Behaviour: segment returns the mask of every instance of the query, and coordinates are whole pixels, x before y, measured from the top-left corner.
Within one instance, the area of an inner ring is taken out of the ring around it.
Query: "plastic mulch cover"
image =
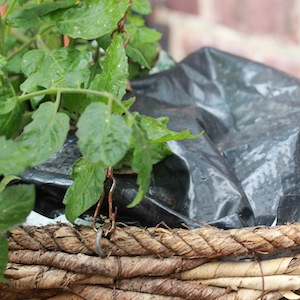
[[[172,142],[168,145],[176,153],[154,167],[151,186],[147,195],[139,205],[129,210],[125,206],[131,202],[137,190],[134,176],[126,175],[116,175],[117,187],[114,196],[114,205],[118,206],[118,220],[137,221],[142,225],[151,226],[163,221],[170,226],[179,226],[183,223],[191,227],[202,225],[207,223],[224,228],[236,228],[258,224],[270,225],[296,221],[300,221],[300,171],[299,158],[300,96],[300,81],[281,72],[261,64],[210,48],[205,48],[192,54],[169,70],[133,81],[132,87],[137,99],[133,109],[154,117],[166,116],[170,118],[169,129],[182,130],[189,128],[195,134],[205,130],[205,135],[197,139]],[[61,200],[66,189],[72,182],[69,178],[72,163],[80,154],[76,147],[76,140],[74,136],[70,136],[63,149],[45,163],[22,174],[23,180],[36,183],[38,187],[37,211],[52,217],[61,212],[62,208]]]

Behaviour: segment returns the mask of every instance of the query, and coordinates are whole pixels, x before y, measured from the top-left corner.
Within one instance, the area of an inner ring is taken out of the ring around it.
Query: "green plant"
[[[35,190],[33,186],[23,184],[7,185],[28,168],[43,162],[62,147],[70,128],[70,124],[76,124],[78,143],[82,156],[73,166],[72,178],[74,182],[65,195],[66,215],[71,222],[97,202],[102,193],[107,169],[129,166],[136,172],[139,190],[129,207],[139,203],[148,190],[152,165],[171,154],[166,141],[193,137],[188,130],[179,133],[167,130],[167,118],[153,119],[128,110],[135,99],[121,100],[125,94],[128,79],[148,72],[155,63],[158,53],[158,41],[161,36],[157,31],[147,28],[141,15],[151,13],[151,8],[147,0],[28,1],[0,1],[6,4],[7,11],[0,19],[0,174],[4,176],[0,184],[0,278],[6,267],[8,247],[5,232],[22,223],[33,208],[35,199]],[[68,46],[65,45],[66,37],[69,42]]]

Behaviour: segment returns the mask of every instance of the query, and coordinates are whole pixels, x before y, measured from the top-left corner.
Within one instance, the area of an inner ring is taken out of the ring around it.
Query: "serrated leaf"
[[[88,77],[89,76],[85,76],[85,74],[79,70],[72,70],[67,73],[66,72],[65,83],[63,86],[73,88],[81,88],[81,86],[83,83],[85,87],[87,85]],[[90,72],[86,72],[86,75],[90,74],[88,73]]]
[[[129,79],[134,79],[136,77],[145,75],[149,73],[149,69],[145,68],[141,68],[141,65],[133,61],[130,61],[129,64]]]
[[[155,119],[147,116],[141,116],[141,125],[147,132],[149,138],[151,142],[156,143],[158,142],[161,143],[173,140],[192,139],[199,137],[204,133],[196,134],[198,135],[193,135],[191,134],[189,129],[179,132],[173,131],[168,129],[167,126],[169,119],[165,117]]]
[[[86,95],[84,94],[75,94],[69,93],[71,94],[64,94],[63,99],[63,105],[64,109],[67,109],[69,113],[72,113],[76,115],[77,116],[85,109],[88,104],[86,104]]]
[[[0,136],[4,136],[8,139],[15,136],[18,132],[22,123],[22,116],[24,111],[24,107],[23,103],[17,103],[13,110],[6,114],[0,116]]]
[[[71,96],[67,95],[65,95],[64,98],[65,100],[66,96],[67,96],[67,104],[68,108],[77,110],[81,114],[88,106],[89,105],[94,102],[98,102],[106,104],[108,104],[108,98],[102,97],[86,97],[86,95],[83,95],[80,99],[77,95],[74,100],[78,104],[74,103],[73,105],[69,103],[73,100],[71,100]],[[113,102],[112,107],[112,113],[122,114],[129,110],[132,105],[135,101],[135,98],[131,98],[126,100],[120,101],[121,105],[116,101]]]
[[[139,51],[147,62],[150,67],[154,67],[153,66],[158,56],[159,46],[158,42],[157,42],[161,35],[161,34],[154,30],[144,27],[140,27],[129,25],[127,25],[126,28],[130,35],[130,37],[129,46]]]
[[[151,164],[154,165],[166,158],[168,156],[173,154],[173,152],[166,143],[150,143],[149,146],[151,157]],[[118,164],[114,166],[114,169],[120,169],[124,166],[130,166],[132,165],[133,157],[133,149],[129,149],[124,158]]]
[[[1,180],[0,185],[0,193],[4,190],[8,183],[12,182],[10,181],[21,179],[18,177],[13,175],[10,175],[6,176]]]
[[[137,179],[137,183],[139,186],[138,192],[133,201],[126,207],[131,208],[139,204],[147,192],[149,188],[152,169],[152,164],[150,143],[147,134],[145,130],[136,123],[134,123],[133,128],[133,136],[132,134],[133,142],[132,140],[133,152],[132,167],[134,171],[138,174]]]
[[[154,29],[153,29],[146,27],[139,27],[137,34],[137,39],[142,43],[151,43],[159,41],[161,39],[162,35],[161,33]]]
[[[173,152],[166,143],[150,143],[151,155],[151,164],[153,165],[161,161],[167,157],[173,154]]]
[[[102,67],[103,69],[101,74],[97,74],[91,84],[90,89],[109,92],[115,96],[117,100],[121,100],[126,92],[127,81],[128,75],[128,66],[127,59],[125,51],[123,44],[123,40],[121,36],[117,34],[115,34],[112,42],[107,49],[105,58]]]
[[[10,140],[6,140],[5,136],[0,136],[0,175],[19,174],[24,171],[29,167],[30,163],[33,153],[27,151],[17,142]]]
[[[102,103],[91,103],[82,114],[77,125],[78,129],[76,133],[78,140],[78,145],[81,152],[87,160],[93,163],[101,164],[106,167],[112,166],[118,163],[124,156],[129,148],[132,130],[126,123],[123,118],[123,117],[117,114],[111,114],[110,107]]]
[[[22,58],[21,54],[15,56],[11,59],[8,62],[7,67],[7,71],[11,72],[12,73],[18,74],[22,74],[21,66],[22,62]]]
[[[81,85],[78,81],[78,72],[81,73],[81,81],[86,85],[89,79],[89,71],[88,66],[89,54],[86,52],[82,53],[78,50],[68,47],[70,48],[59,48],[51,50],[32,50],[23,55],[21,69],[28,78],[20,86],[21,90],[28,93],[36,90],[38,87],[49,88],[54,85],[66,87],[74,87],[74,83],[71,81],[72,77],[72,72],[76,71],[76,81],[75,86]],[[75,76],[73,72],[73,78]]]
[[[38,109],[33,113],[32,117],[33,121],[27,125],[24,129],[23,133],[20,135],[19,142],[27,151],[34,153],[34,157],[32,157],[30,161],[30,165],[34,165],[42,162],[49,158],[53,154],[57,152],[62,146],[65,140],[70,127],[69,122],[69,118],[66,114],[57,112],[56,104],[48,101],[40,105]]]
[[[134,48],[130,45],[128,44],[126,48],[126,53],[133,61],[137,63],[141,66],[143,66],[149,69],[150,69],[150,65],[148,63],[146,59],[140,51],[139,49]]]
[[[67,191],[65,196],[63,202],[66,206],[66,216],[69,221],[74,222],[76,218],[80,216],[84,212],[96,203],[99,199],[103,191],[103,184],[106,177],[104,168],[98,167],[91,164],[81,157],[80,159],[76,161],[73,167],[72,177],[74,181]]]
[[[113,31],[113,30],[117,28],[117,24],[124,15],[129,5],[129,0],[88,0],[86,1],[81,1],[78,5],[63,12],[60,12],[53,14],[52,18],[56,23],[58,30],[63,34],[74,38],[95,39]]]
[[[135,101],[135,97],[131,97],[131,98],[122,101],[122,104],[126,110],[127,111],[129,110],[132,105],[133,105]],[[126,112],[122,109],[121,109],[118,111],[113,110],[113,112],[125,113],[123,112]]]
[[[128,23],[132,26],[136,26],[139,27],[145,25],[145,19],[140,15],[136,15],[138,14],[131,13],[131,12],[130,10],[127,14],[127,15],[126,19]]]
[[[10,98],[6,100],[4,100],[0,99],[0,115],[4,115],[7,114],[12,111],[15,107],[17,103],[17,102],[16,98]]]
[[[100,47],[105,50],[108,48],[112,41],[111,36],[111,34],[107,34],[105,35],[100,37],[96,39],[97,42]]]
[[[7,282],[7,280],[3,277],[8,261],[8,242],[6,236],[5,236],[0,233],[0,282]]]
[[[132,10],[140,14],[146,15],[151,13],[152,11],[151,6],[148,0],[135,0],[133,1]]]
[[[68,8],[74,5],[78,1],[74,0],[68,0],[64,1],[54,2],[49,2],[27,6],[26,8],[18,10],[14,13],[9,16],[8,20],[11,26],[18,27],[28,28],[32,27],[36,25],[41,21],[41,17],[46,15],[59,9]]]
[[[34,185],[19,184],[19,185],[10,186],[5,189],[0,195],[0,231],[4,232],[13,228],[23,223],[30,212],[33,209],[35,200],[35,189]]]
[[[175,63],[174,59],[165,51],[164,50],[160,50],[158,59],[155,64],[155,66],[151,69],[149,73],[150,75],[162,72],[163,71],[168,70],[173,67],[174,67]]]

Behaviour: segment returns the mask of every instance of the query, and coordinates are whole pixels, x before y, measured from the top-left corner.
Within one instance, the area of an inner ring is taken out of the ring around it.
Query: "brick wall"
[[[151,0],[153,12],[149,18],[150,25],[154,26],[164,33],[163,45],[174,58],[179,61],[195,50],[205,46],[210,46],[255,60],[275,67],[296,76],[300,77],[300,0]]]

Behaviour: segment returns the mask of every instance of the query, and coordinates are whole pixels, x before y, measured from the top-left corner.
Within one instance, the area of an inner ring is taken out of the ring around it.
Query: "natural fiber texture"
[[[161,300],[170,299],[241,300],[255,300],[300,299],[295,293],[300,287],[300,256],[294,251],[293,256],[257,261],[255,253],[269,254],[277,250],[297,249],[300,243],[300,224],[271,227],[263,227],[245,228],[227,231],[208,226],[193,230],[157,228],[118,227],[109,238],[101,238],[100,245],[95,245],[99,237],[91,228],[83,227],[74,228],[61,223],[44,227],[19,227],[9,232],[9,262],[5,275],[9,280],[7,284],[0,285],[0,299],[10,300],[19,299],[50,299],[55,300],[66,299],[75,300],[118,299]],[[99,247],[106,258],[99,257],[96,252]],[[237,258],[246,256],[247,260],[239,261]]]
[[[150,228],[144,229],[131,226],[120,228],[118,226],[109,239],[105,238],[101,238],[101,249],[106,255],[123,256],[138,256],[156,255],[162,257],[167,257],[178,256],[188,258],[216,258],[224,256],[241,256],[256,253],[271,253],[278,249],[285,249],[292,248],[300,244],[300,223],[288,225],[272,227],[259,226],[261,227],[252,227],[230,230],[224,230],[208,226],[193,230],[181,229]],[[13,230],[9,234],[9,242],[11,250],[19,250],[24,249],[50,251],[61,251],[69,253],[79,253],[91,255],[96,254],[96,247],[95,245],[96,235],[95,231],[88,227],[82,227],[76,228],[60,224],[57,224],[44,227],[27,227],[23,228],[19,227]]]

